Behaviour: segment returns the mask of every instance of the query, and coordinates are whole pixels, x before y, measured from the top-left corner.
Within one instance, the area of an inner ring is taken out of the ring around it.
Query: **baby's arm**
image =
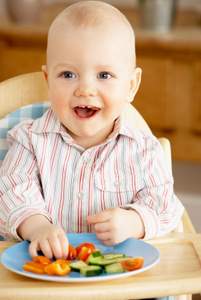
[[[142,238],[148,239],[164,235],[176,228],[181,218],[183,211],[183,207],[182,205],[175,195],[173,189],[173,181],[172,176],[166,163],[163,151],[157,139],[151,136],[144,137],[145,142],[139,146],[138,160],[140,160],[141,166],[141,173],[143,185],[139,190],[132,201],[123,208],[117,208],[103,211],[96,215],[88,217],[89,224],[93,224],[96,235],[106,243],[111,244],[122,241],[129,237]]]
[[[178,225],[181,219],[184,207],[174,193],[173,185],[174,183],[171,171],[167,161],[165,157],[164,152],[158,140],[152,135],[144,135],[144,141],[141,145],[140,151],[143,154],[141,158],[142,164],[142,174],[144,183],[143,188],[139,189],[134,200],[127,208],[134,209],[139,213],[144,223],[145,231],[144,239],[148,239],[165,235],[175,229]]]
[[[42,250],[45,255],[49,257],[65,257],[68,252],[68,241],[62,228],[51,223],[51,217],[48,213],[42,191],[36,159],[29,138],[28,127],[29,129],[29,123],[20,125],[22,127],[14,129],[10,134],[12,145],[6,156],[0,169],[0,234],[8,239],[13,238],[20,240],[20,236],[24,239],[31,241],[30,246],[30,254],[33,256],[37,255],[37,250]]]
[[[29,248],[29,252],[32,257],[38,255],[36,251],[41,250],[45,256],[51,259],[52,257],[59,258],[67,258],[68,252],[68,241],[64,231],[60,226],[54,225],[44,216],[39,214],[35,215],[29,217],[20,224],[17,230],[19,235],[25,240],[29,240],[31,242]]]

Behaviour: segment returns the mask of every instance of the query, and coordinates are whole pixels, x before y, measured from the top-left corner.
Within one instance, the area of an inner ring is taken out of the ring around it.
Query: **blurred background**
[[[201,232],[201,220],[200,216],[201,208],[201,83],[201,0],[111,0],[106,2],[115,5],[127,16],[135,30],[136,38],[137,63],[143,70],[142,85],[133,104],[141,113],[157,137],[164,136],[171,140],[173,160],[173,172],[175,180],[175,189],[177,194],[186,207],[197,230]],[[54,17],[66,6],[76,1],[48,0],[0,0],[0,81],[19,74],[41,70],[41,65],[45,63],[45,50],[48,26]]]

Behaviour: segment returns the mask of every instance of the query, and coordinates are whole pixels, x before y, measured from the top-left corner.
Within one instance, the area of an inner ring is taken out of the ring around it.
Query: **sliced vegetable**
[[[127,271],[131,271],[136,270],[142,268],[144,262],[144,258],[142,257],[137,257],[135,258],[130,258],[126,260],[121,261],[121,264],[123,268]]]
[[[91,250],[90,249],[86,247],[82,247],[81,250],[80,249],[78,256],[77,254],[77,258],[81,260],[86,261],[90,254],[91,254]]]
[[[80,273],[85,276],[95,276],[100,275],[103,271],[103,269],[99,266],[91,265],[89,265],[80,269]]]
[[[76,271],[85,276],[96,276],[103,273],[111,274],[116,273],[121,273],[136,270],[142,268],[144,261],[144,257],[129,257],[124,254],[120,253],[109,253],[103,254],[99,249],[98,251],[92,243],[82,243],[76,248],[69,244],[68,260],[64,259],[58,259],[52,262],[52,261],[43,255],[39,255],[33,258],[33,260],[26,263],[22,268],[26,271],[41,274],[56,275],[63,276],[68,274],[72,271]]]
[[[56,262],[62,265],[65,264],[63,265],[67,264],[70,265],[71,260],[70,262],[70,260],[62,259],[57,259]]]
[[[76,261],[74,261],[70,263],[70,268],[71,266],[72,270],[77,271],[79,271],[83,268],[88,266],[84,261],[80,260]]]
[[[90,254],[94,252],[95,250],[95,246],[91,243],[84,243],[80,244],[76,249],[77,253],[77,258],[80,260],[86,261]]]
[[[69,260],[73,260],[76,259],[77,255],[77,251],[76,248],[75,248],[70,244],[69,243],[68,255],[67,259]]]
[[[33,261],[39,263],[43,265],[47,265],[51,263],[51,260],[48,258],[44,256],[35,256],[34,258],[33,256]]]
[[[93,265],[98,265],[101,263],[99,262],[103,260],[103,256],[100,251],[96,252],[95,252],[89,255],[88,260],[87,258],[87,263]]]
[[[45,265],[43,265],[37,262],[31,261],[28,262],[23,265],[23,270],[26,270],[24,271],[40,274],[45,274],[44,267],[45,269]]]
[[[125,257],[125,254],[119,253],[106,253],[108,254],[104,254],[103,257],[105,259],[113,259]]]
[[[79,253],[80,252],[82,247],[86,247],[90,249],[91,249],[91,253],[94,252],[94,251],[96,248],[94,244],[92,243],[84,242],[86,243],[82,243],[80,244],[76,247],[77,253],[78,255]]]
[[[87,261],[88,264],[92,265],[96,265],[103,266],[119,262],[125,260],[126,260],[129,258],[124,255],[123,255],[120,257],[116,257],[115,254],[110,254],[109,258],[110,257],[111,257],[110,259],[104,258],[105,256],[103,255],[95,256],[93,252],[88,258]]]
[[[92,253],[90,254],[94,257],[99,257],[97,256],[101,257],[99,256],[103,257],[103,255],[100,250],[96,250]]]
[[[46,266],[45,265],[44,271],[49,275],[57,275],[61,276],[66,275],[69,273],[70,273],[71,269],[68,261],[61,259],[59,259],[54,262]]]
[[[114,273],[121,273],[125,272],[125,270],[122,265],[121,263],[114,263],[112,264],[106,265],[105,268],[105,272],[109,274]]]
[[[98,250],[90,254],[87,260],[87,263],[93,262],[93,260],[98,260],[96,259],[100,260],[98,259],[103,258],[103,254]]]

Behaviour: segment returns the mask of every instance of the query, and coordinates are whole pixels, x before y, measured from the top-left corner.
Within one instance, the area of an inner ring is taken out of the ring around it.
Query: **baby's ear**
[[[131,101],[129,102],[132,102],[139,88],[141,81],[142,69],[138,67],[134,69],[131,80],[130,97]]]
[[[48,79],[47,66],[46,65],[42,65],[41,69],[44,75],[46,82]]]

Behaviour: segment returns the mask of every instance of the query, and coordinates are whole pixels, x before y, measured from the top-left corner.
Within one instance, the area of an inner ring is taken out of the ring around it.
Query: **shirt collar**
[[[44,114],[42,117],[33,122],[32,126],[31,131],[38,134],[47,133],[55,133],[60,134],[67,139],[72,142],[72,138],[68,132],[67,132],[65,127],[61,124],[54,112],[50,107]],[[123,114],[118,118],[116,119],[113,130],[109,136],[108,137],[107,141],[115,138],[119,135],[121,135],[126,136],[130,138],[134,138],[135,132],[133,125],[128,122],[125,118]]]
[[[49,133],[58,133],[66,136],[66,135],[70,137],[70,136],[67,132],[64,126],[62,125],[52,109],[50,107],[43,115],[42,117],[34,121],[32,125],[31,131],[38,134]]]

